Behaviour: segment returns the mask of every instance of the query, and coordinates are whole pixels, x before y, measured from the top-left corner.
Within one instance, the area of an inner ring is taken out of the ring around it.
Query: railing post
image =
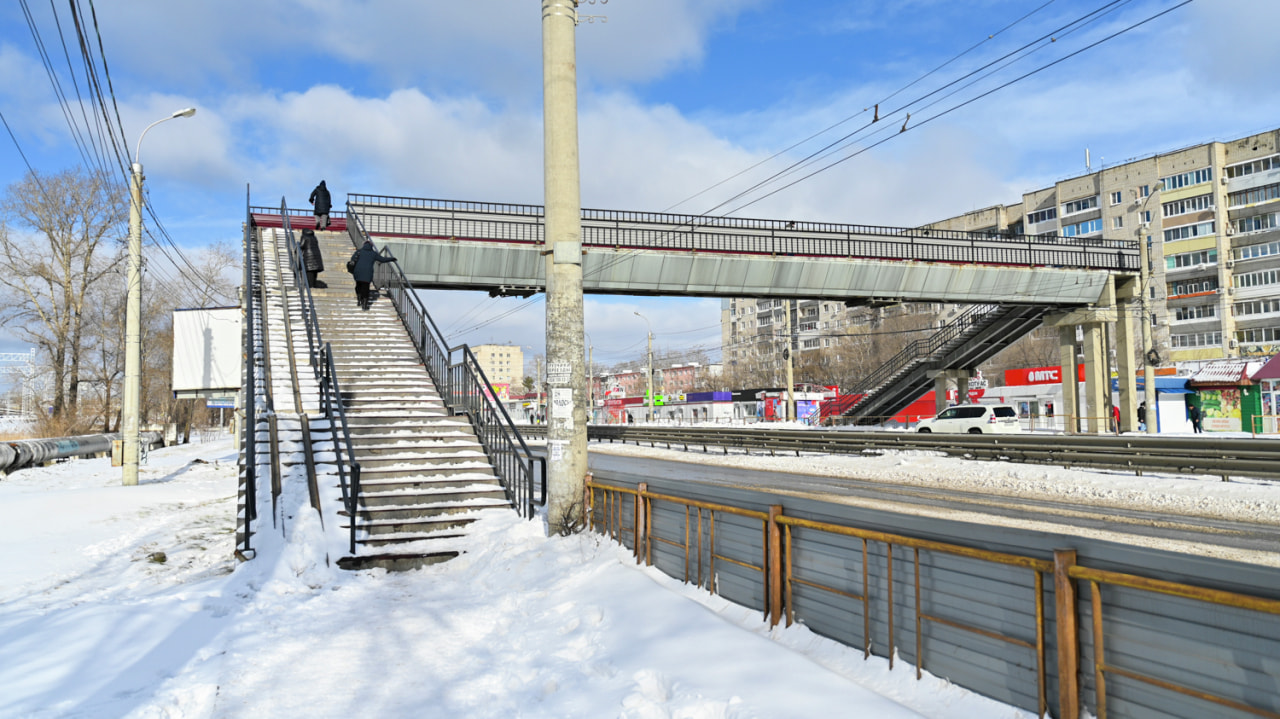
[[[768,608],[770,627],[776,627],[782,619],[782,558],[780,526],[777,519],[782,513],[783,509],[782,505],[773,505],[769,507],[767,538],[767,552],[768,560],[766,568],[766,591],[768,599]]]
[[[647,543],[648,539],[647,532],[642,532],[641,528],[645,513],[644,508],[644,496],[648,489],[648,484],[643,482],[638,485],[636,494],[634,498],[633,537],[633,551],[638,565],[644,555],[641,548],[642,542]]]
[[[1079,719],[1079,684],[1078,680],[1079,652],[1076,589],[1073,581],[1068,574],[1071,567],[1076,565],[1076,549],[1060,549],[1054,551],[1054,583],[1059,698],[1059,719]]]

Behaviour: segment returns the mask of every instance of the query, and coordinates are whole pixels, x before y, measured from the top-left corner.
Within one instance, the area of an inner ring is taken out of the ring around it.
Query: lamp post
[[[181,117],[192,117],[196,112],[196,108],[185,108],[148,125],[139,136],[131,169],[129,234],[127,268],[127,291],[125,357],[125,371],[121,418],[123,481],[124,486],[134,486],[138,484],[141,353],[140,348],[142,233],[142,194],[143,170],[139,161],[141,141],[151,128],[162,122]]]
[[[647,338],[648,342],[647,347],[647,380],[648,410],[647,421],[652,422],[654,418],[653,372],[653,362],[652,343],[653,335],[649,319],[637,311],[633,313],[644,320],[648,329]]]
[[[1154,375],[1155,369],[1152,359],[1154,352],[1150,313],[1150,250],[1148,246],[1147,233],[1150,223],[1144,219],[1145,208],[1152,198],[1164,188],[1161,181],[1154,185],[1139,209],[1138,238],[1140,253],[1140,285],[1141,331],[1143,358],[1144,400],[1146,407],[1146,433],[1157,434],[1157,423],[1158,409]]]

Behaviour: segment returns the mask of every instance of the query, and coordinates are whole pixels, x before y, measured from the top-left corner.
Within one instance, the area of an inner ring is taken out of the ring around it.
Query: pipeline
[[[121,438],[120,433],[111,433],[47,439],[21,440],[0,443],[0,471],[6,474],[32,466],[37,466],[60,459],[81,456],[90,456],[101,453],[109,453],[112,448],[112,442]],[[161,434],[157,432],[142,432],[139,436],[140,443],[148,448],[161,443]]]

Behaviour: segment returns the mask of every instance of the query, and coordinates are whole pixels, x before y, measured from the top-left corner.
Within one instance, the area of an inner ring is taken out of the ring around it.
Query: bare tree
[[[105,177],[77,169],[46,176],[32,171],[21,181],[10,185],[0,205],[5,224],[0,227],[0,291],[8,300],[0,311],[0,324],[13,329],[21,339],[34,343],[48,359],[53,382],[51,394],[53,415],[58,418],[67,413],[74,417],[80,392],[86,302],[92,289],[106,278],[115,276],[112,271],[122,261],[127,207],[122,186]]]

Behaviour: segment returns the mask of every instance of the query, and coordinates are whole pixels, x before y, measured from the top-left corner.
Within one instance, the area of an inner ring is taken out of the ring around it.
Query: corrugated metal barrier
[[[591,528],[632,549],[638,561],[738,603],[761,610],[771,625],[802,623],[818,634],[893,661],[896,656],[960,686],[1042,715],[1076,719],[1084,708],[1100,717],[1280,717],[1280,570],[1243,564],[1243,583],[1256,585],[1258,593],[1227,590],[1195,579],[1196,568],[1230,569],[1230,563],[1095,542],[1088,551],[1109,559],[1082,560],[1074,549],[1057,548],[1080,540],[1027,531],[1024,539],[1006,529],[992,542],[971,542],[974,525],[934,521],[928,525],[935,535],[954,524],[956,539],[884,529],[902,518],[881,512],[879,527],[836,520],[844,510],[833,505],[749,490],[686,484],[678,492],[591,478],[586,489]],[[1166,566],[1178,569],[1156,578]]]

